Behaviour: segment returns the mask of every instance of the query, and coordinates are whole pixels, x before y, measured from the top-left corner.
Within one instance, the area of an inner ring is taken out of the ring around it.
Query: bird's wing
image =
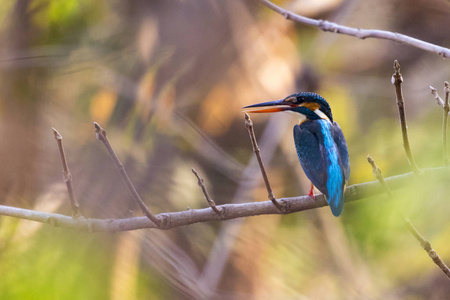
[[[339,155],[343,169],[346,181],[349,181],[348,180],[350,173],[349,155],[348,152],[347,144],[342,131],[340,127],[337,122],[333,122],[331,129],[333,137],[333,139],[338,149]]]
[[[318,131],[320,130],[320,126],[314,122],[309,122],[302,124],[302,128],[298,125],[294,125],[294,140],[298,156],[303,169],[309,179],[322,193],[327,194],[327,181],[326,172],[324,172],[325,166],[325,159],[323,155],[325,152],[322,145],[319,142]]]

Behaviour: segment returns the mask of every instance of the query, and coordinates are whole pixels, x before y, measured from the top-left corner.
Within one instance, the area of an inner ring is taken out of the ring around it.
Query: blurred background
[[[99,122],[108,132],[108,136],[146,204],[156,213],[208,207],[190,169],[196,167],[217,204],[266,201],[266,194],[243,121],[241,106],[278,99],[299,91],[314,91],[326,98],[347,139],[352,170],[349,185],[374,180],[366,156],[370,153],[387,177],[410,171],[403,149],[391,76],[394,58],[401,63],[411,146],[420,168],[442,167],[442,111],[429,92],[429,85],[435,86],[442,97],[443,82],[450,79],[449,61],[431,53],[396,43],[373,39],[361,40],[295,24],[254,1],[218,0],[163,1],[7,0],[0,4],[0,204],[71,215],[70,207],[51,126],[61,132],[82,213],[88,218],[122,218],[140,214],[102,144],[96,141],[92,122]],[[450,292],[447,279],[404,227],[400,215],[405,213],[446,262],[450,263],[449,179],[422,177],[396,193],[392,202],[382,195],[347,204],[341,217],[335,218],[327,208],[281,216],[262,216],[223,222],[200,223],[167,231],[145,230],[112,234],[79,232],[0,216],[0,299],[445,299]],[[382,29],[405,34],[450,48],[448,28],[450,1],[441,0],[315,0],[276,1],[279,5],[302,15],[356,27]],[[288,114],[254,115],[255,129],[276,198],[307,194],[309,183],[302,171],[293,146],[292,128],[298,119]]]

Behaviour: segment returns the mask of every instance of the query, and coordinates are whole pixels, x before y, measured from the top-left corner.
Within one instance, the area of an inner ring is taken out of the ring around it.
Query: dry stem
[[[80,206],[74,195],[72,176],[69,169],[64,150],[62,141],[62,137],[56,129],[52,128],[56,142],[57,142],[58,147],[62,163],[63,171],[63,179],[66,184],[69,196],[70,203],[72,208],[72,214],[74,218],[78,218],[78,217],[82,216],[80,212]]]
[[[392,76],[392,83],[395,87],[397,103],[398,107],[399,115],[401,126],[402,131],[403,143],[407,158],[412,169],[414,173],[418,174],[420,171],[416,163],[411,150],[409,142],[407,127],[405,111],[405,105],[403,96],[402,91],[402,84],[403,80],[402,76],[400,72],[400,65],[396,59],[394,62],[394,73]]]

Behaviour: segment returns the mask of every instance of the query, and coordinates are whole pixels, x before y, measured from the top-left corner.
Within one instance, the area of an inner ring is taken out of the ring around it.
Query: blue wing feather
[[[318,132],[320,129],[315,122],[306,122],[302,124],[302,127],[295,125],[294,128],[294,140],[299,160],[304,171],[308,178],[322,193],[327,194],[326,182],[325,163],[323,155],[324,151],[320,148],[324,147],[319,143]]]
[[[327,200],[334,215],[339,217],[343,208],[343,198],[344,186],[350,171],[347,146],[344,137],[340,128],[335,121],[332,125],[328,121],[322,120],[308,121],[294,127],[294,139],[296,148],[300,162],[305,173],[310,180],[320,191],[326,195]]]

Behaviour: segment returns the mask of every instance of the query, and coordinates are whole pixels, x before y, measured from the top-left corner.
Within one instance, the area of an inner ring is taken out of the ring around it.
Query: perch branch
[[[278,210],[282,211],[286,210],[285,209],[282,204],[278,202],[274,196],[273,192],[271,188],[265,168],[260,153],[260,151],[255,135],[252,121],[247,113],[245,113],[245,125],[248,131],[250,139],[252,144],[253,152],[254,152],[260,167],[261,173],[263,177],[266,188],[268,193],[268,197],[269,199]]]
[[[159,227],[163,224],[149,209],[145,204],[138,193],[131,181],[122,163],[119,159],[109,142],[109,141],[106,135],[106,130],[101,127],[98,123],[94,122],[95,129],[96,133],[96,138],[104,144],[121,176],[126,184],[133,198],[137,203],[145,216],[149,219]]]
[[[414,226],[408,218],[404,217],[403,218],[406,226],[410,232],[416,239],[427,253],[436,265],[444,272],[446,276],[450,279],[450,270],[445,264],[438,254],[432,247],[430,242],[423,237],[420,233]],[[391,190],[385,181],[380,170],[370,155],[368,155],[367,160],[371,164],[374,175],[380,183],[387,194],[389,199],[392,199],[393,197]]]
[[[81,216],[80,210],[80,206],[78,202],[75,197],[73,186],[72,176],[69,169],[65,154],[62,141],[62,137],[56,129],[52,128],[56,142],[57,142],[58,147],[62,163],[63,171],[63,179],[66,184],[69,196],[70,203],[72,208],[72,213],[74,218],[77,218]]]
[[[286,212],[281,212],[275,207],[271,201],[256,202],[237,204],[229,204],[216,206],[223,211],[223,218],[209,208],[199,209],[192,209],[185,211],[165,213],[155,216],[159,216],[165,220],[165,226],[160,227],[146,217],[136,217],[121,219],[95,219],[73,218],[60,214],[40,212],[36,211],[0,205],[0,215],[8,216],[23,219],[44,223],[59,227],[71,228],[76,230],[92,232],[111,232],[135,230],[144,228],[169,229],[201,222],[216,221],[226,220],[259,215],[282,214],[287,214],[322,207],[328,205],[324,196],[320,194],[316,196],[315,200],[308,196],[293,197],[280,199],[286,204]],[[347,188],[345,194],[345,203],[350,202],[381,194],[385,192],[380,183],[376,181],[352,185]],[[407,173],[384,179],[390,189],[397,189],[403,187],[409,183],[415,174],[412,173]],[[441,167],[433,169],[423,169],[422,172],[427,176],[437,181],[450,176],[450,172],[448,168]]]
[[[396,96],[401,126],[402,131],[403,143],[407,158],[412,169],[414,173],[419,174],[420,171],[416,163],[411,150],[409,142],[407,126],[406,120],[405,109],[405,105],[403,96],[402,91],[402,84],[403,80],[402,76],[400,72],[400,65],[396,59],[394,62],[394,72],[391,82],[395,85]]]
[[[388,40],[408,45],[427,51],[432,52],[446,58],[450,57],[450,49],[427,42],[405,35],[393,32],[382,30],[364,29],[356,28],[340,25],[336,23],[324,20],[318,20],[306,17],[290,12],[267,0],[256,0],[263,5],[280,14],[288,20],[289,20],[306,25],[316,27],[325,32],[329,32],[356,37],[360,39],[371,38]]]
[[[205,197],[212,210],[220,216],[222,217],[222,212],[216,205],[213,199],[212,200],[205,186],[203,178],[200,177],[197,171],[193,168],[190,170],[193,172],[196,177],[198,181],[198,185],[200,186]]]

